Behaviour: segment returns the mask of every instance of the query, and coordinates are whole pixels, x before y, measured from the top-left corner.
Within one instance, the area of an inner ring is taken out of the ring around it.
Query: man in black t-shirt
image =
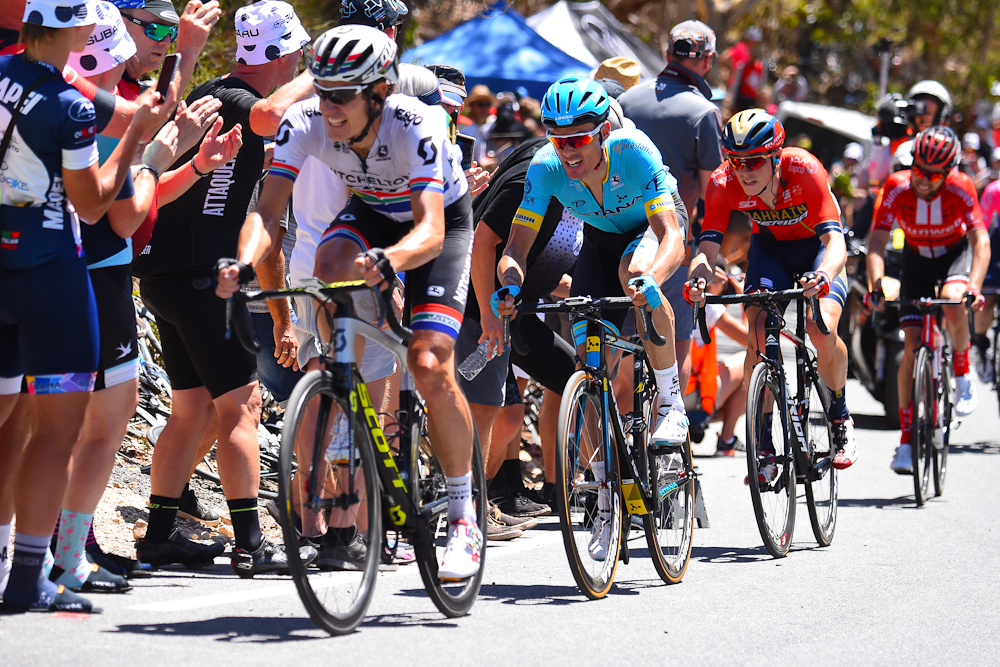
[[[144,302],[157,319],[166,369],[173,388],[173,412],[156,446],[151,474],[150,517],[146,537],[137,543],[138,559],[155,565],[169,563],[200,564],[218,555],[172,531],[180,496],[190,472],[198,440],[208,427],[214,410],[218,417],[218,461],[232,521],[236,545],[232,557],[233,569],[244,578],[258,573],[288,570],[283,548],[262,537],[257,516],[259,453],[256,433],[262,405],[256,378],[256,359],[234,339],[225,339],[225,302],[214,296],[211,275],[218,258],[234,256],[251,195],[265,164],[264,138],[275,134],[284,111],[295,102],[312,96],[312,77],[307,73],[295,78],[296,66],[309,39],[289,3],[265,0],[236,11],[237,67],[231,74],[205,82],[188,96],[189,103],[209,94],[222,101],[223,132],[240,125],[244,144],[234,160],[206,175],[174,202],[162,207],[150,241],[133,264]],[[288,301],[269,301],[275,324],[276,353],[282,365],[293,366],[295,356],[294,333]],[[284,287],[283,258],[280,245],[257,269],[262,289]],[[315,557],[315,550],[307,546],[300,555],[308,562]],[[181,165],[192,156],[185,153],[177,162]]]

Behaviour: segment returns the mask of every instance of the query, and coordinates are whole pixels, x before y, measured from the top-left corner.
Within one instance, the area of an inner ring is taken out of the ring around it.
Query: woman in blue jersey
[[[71,51],[82,51],[103,11],[91,0],[31,0],[26,4],[21,40],[26,45],[24,54],[0,57],[0,124],[9,143],[0,175],[0,296],[0,424],[8,418],[17,401],[23,379],[27,381],[31,435],[22,454],[10,440],[0,444],[0,539],[9,537],[11,485],[18,526],[8,583],[2,597],[7,611],[24,611],[29,609],[91,611],[90,602],[40,576],[46,550],[66,486],[68,461],[82,424],[97,370],[98,328],[95,304],[80,238],[80,220],[97,221],[108,211],[124,182],[140,139],[167,120],[177,95],[173,84],[166,100],[152,90],[139,98],[140,110],[103,167],[98,165],[94,106],[60,76]]]

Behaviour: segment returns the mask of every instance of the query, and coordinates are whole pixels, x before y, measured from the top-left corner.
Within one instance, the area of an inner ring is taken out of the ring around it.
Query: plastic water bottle
[[[469,381],[473,380],[483,369],[486,365],[494,356],[490,348],[490,341],[486,340],[481,343],[474,352],[469,355],[459,366],[458,370],[465,379]]]

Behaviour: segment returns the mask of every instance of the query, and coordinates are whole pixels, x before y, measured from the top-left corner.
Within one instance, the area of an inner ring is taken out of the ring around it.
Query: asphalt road
[[[899,433],[879,430],[881,407],[852,381],[848,401],[856,417],[861,450],[859,463],[841,476],[839,517],[834,544],[821,550],[813,540],[804,506],[800,507],[792,553],[776,561],[765,552],[756,527],[748,491],[744,488],[745,460],[709,458],[716,436],[695,448],[712,528],[696,530],[692,562],[681,585],[663,586],[649,561],[635,556],[645,541],[636,541],[631,564],[618,567],[617,583],[605,600],[587,601],[577,590],[567,566],[557,522],[551,517],[520,539],[488,548],[484,586],[471,615],[460,619],[444,619],[425,596],[415,564],[381,576],[365,624],[350,637],[330,637],[312,626],[289,579],[268,576],[245,582],[233,576],[224,558],[203,572],[163,571],[136,583],[130,595],[94,596],[105,612],[91,617],[34,614],[0,617],[0,664],[158,665],[311,664],[334,660],[339,664],[512,664],[527,661],[546,664],[640,663],[745,664],[908,664],[936,661],[951,665],[994,663],[1000,650],[1000,551],[997,507],[1000,502],[1000,424],[996,396],[981,384],[979,410],[957,430],[952,444],[947,492],[920,509],[913,504],[912,478],[894,475],[888,467]]]

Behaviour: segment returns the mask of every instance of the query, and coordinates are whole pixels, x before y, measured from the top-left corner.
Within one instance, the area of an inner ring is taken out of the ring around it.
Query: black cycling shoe
[[[149,564],[114,554],[109,554],[102,551],[99,546],[87,547],[86,554],[89,561],[99,565],[106,570],[114,574],[128,578],[147,577],[151,576],[151,568]]]
[[[172,564],[180,564],[187,568],[197,568],[211,565],[216,557],[221,556],[225,550],[225,546],[221,544],[205,545],[191,541],[181,535],[175,526],[165,542],[151,542],[145,538],[139,539],[136,544],[136,553],[139,561],[149,564],[152,568],[156,568]]]
[[[533,502],[521,494],[515,494],[508,496],[496,499],[495,504],[499,507],[501,512],[516,517],[535,517],[544,516],[552,513],[552,509],[548,505]]]
[[[220,515],[216,511],[201,504],[200,500],[196,496],[190,487],[187,485],[181,495],[178,507],[178,516],[184,518],[200,522],[210,526],[218,526],[220,522]]]
[[[69,612],[93,614],[101,613],[101,609],[95,608],[89,600],[78,595],[63,585],[58,585],[55,596],[50,598],[46,595],[42,595],[29,607],[17,606],[5,601],[0,604],[0,613],[7,614],[16,614],[28,612]]]
[[[316,564],[319,569],[327,571],[359,571],[363,569],[367,554],[367,541],[364,535],[358,533],[346,544],[342,544],[328,532],[324,537]],[[395,571],[399,566],[387,558],[388,554],[383,553],[378,566],[378,571]]]
[[[86,580],[82,585],[75,587],[69,587],[74,591],[92,593],[92,592],[107,593],[124,593],[132,590],[131,586],[127,583],[124,577],[109,572],[95,563],[91,563],[91,570]],[[56,582],[64,572],[63,568],[54,565],[49,576],[50,581]]]
[[[252,552],[237,548],[232,551],[231,564],[235,573],[242,578],[248,579],[258,574],[271,573],[288,574],[288,562],[286,553],[283,545],[276,544],[265,537],[256,551]],[[299,557],[304,565],[308,565],[317,557],[317,550],[311,546],[299,546]]]

